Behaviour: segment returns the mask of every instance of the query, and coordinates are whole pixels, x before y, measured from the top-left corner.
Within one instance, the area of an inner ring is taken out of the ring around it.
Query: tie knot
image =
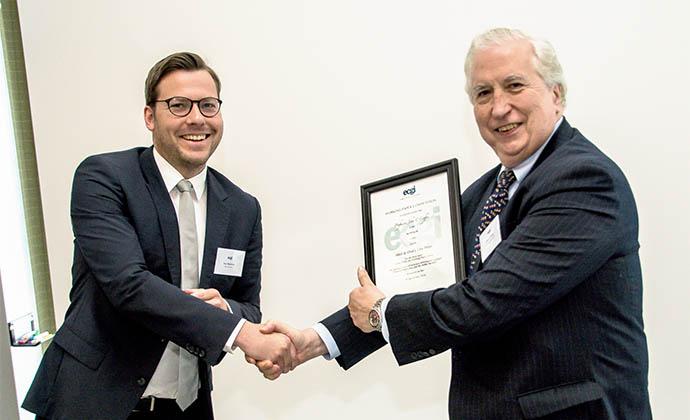
[[[189,192],[193,190],[193,186],[191,182],[189,180],[183,179],[176,186],[179,192],[183,193],[185,192]]]
[[[511,170],[504,170],[506,171],[502,171],[499,175],[498,183],[498,187],[503,188],[509,188],[512,184],[512,183],[516,181],[516,177],[513,171]]]

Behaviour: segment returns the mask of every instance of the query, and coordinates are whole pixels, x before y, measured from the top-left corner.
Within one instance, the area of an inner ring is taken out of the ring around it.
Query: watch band
[[[381,306],[382,302],[385,298],[385,297],[377,300],[370,311],[369,316],[369,322],[371,327],[378,332],[382,331],[382,320]]]

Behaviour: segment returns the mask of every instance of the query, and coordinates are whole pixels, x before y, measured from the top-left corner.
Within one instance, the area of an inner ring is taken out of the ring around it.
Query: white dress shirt
[[[179,368],[179,357],[180,347],[170,341],[165,349],[162,357],[142,397],[153,397],[175,399],[177,395],[177,388]],[[205,241],[207,206],[207,190],[206,186],[207,166],[199,174],[189,179],[193,187],[192,197],[194,206],[197,235],[199,270],[200,275],[203,258],[203,253]],[[179,209],[180,193],[176,187],[179,182],[185,178],[166,160],[154,149],[153,153],[155,162],[161,174],[165,187],[169,194],[175,210],[176,215],[179,219]],[[232,353],[232,346],[238,333],[246,320],[242,319],[232,333],[225,346],[224,351]],[[231,308],[226,301],[227,309],[232,312]]]

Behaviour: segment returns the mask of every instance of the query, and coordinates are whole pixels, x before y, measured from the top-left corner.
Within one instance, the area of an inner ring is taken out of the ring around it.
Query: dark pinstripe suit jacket
[[[651,419],[647,388],[648,357],[642,318],[642,285],[638,249],[638,220],[633,194],[620,168],[564,120],[501,214],[502,242],[472,277],[449,288],[395,296],[389,303],[386,314],[392,349],[400,365],[413,362],[452,349],[452,375],[449,399],[450,419]],[[347,369],[384,344],[381,334],[364,334],[353,326],[346,308],[323,320],[341,349],[340,365]],[[478,224],[482,206],[493,187],[500,167],[495,167],[470,186],[462,196],[466,261],[469,261],[470,242]]]

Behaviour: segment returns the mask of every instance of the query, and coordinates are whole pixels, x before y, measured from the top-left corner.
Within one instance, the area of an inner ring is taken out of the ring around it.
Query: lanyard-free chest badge
[[[242,274],[245,256],[246,252],[241,250],[228,249],[219,247],[217,251],[216,260],[214,268],[214,274],[240,277]]]
[[[480,251],[482,264],[486,260],[500,243],[502,240],[500,228],[499,215],[497,215],[480,235]]]

